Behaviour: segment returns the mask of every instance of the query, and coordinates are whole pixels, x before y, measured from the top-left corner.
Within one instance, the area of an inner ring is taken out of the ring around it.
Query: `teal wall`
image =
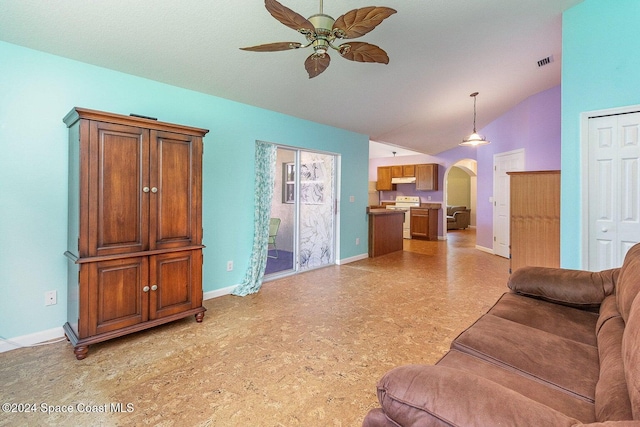
[[[583,249],[587,246],[582,235],[581,184],[580,116],[582,112],[640,104],[640,0],[586,0],[563,14],[562,106],[562,157],[561,212],[561,266],[568,268],[580,268]]]
[[[368,136],[354,133],[184,89],[0,42],[0,337],[11,338],[59,327],[66,321],[66,259],[63,255],[66,245],[67,211],[67,129],[61,119],[75,106],[123,114],[135,113],[156,117],[163,121],[210,129],[205,139],[203,193],[205,259],[203,277],[205,292],[237,285],[243,278],[251,252],[253,231],[254,149],[256,139],[341,154],[340,260],[367,254],[367,225],[365,211],[367,200],[368,163]],[[44,307],[44,293],[49,290],[58,290],[58,305]],[[226,272],[227,260],[234,260],[234,271]],[[349,196],[355,196],[355,202],[349,203]],[[355,246],[356,238],[360,238],[361,245]]]

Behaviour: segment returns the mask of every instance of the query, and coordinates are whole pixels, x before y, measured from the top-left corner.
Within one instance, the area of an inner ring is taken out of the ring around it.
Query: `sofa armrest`
[[[527,266],[514,271],[509,279],[508,286],[512,292],[526,296],[538,298],[560,304],[581,308],[591,308],[598,307],[605,297],[612,294],[615,289],[615,285],[620,269],[618,268],[596,272],[556,268]]]
[[[386,417],[401,426],[442,425],[468,426],[472,425],[493,426],[506,425],[529,426],[571,426],[580,425],[579,421],[485,378],[466,372],[442,366],[409,365],[396,368],[388,372],[378,383],[378,398]]]

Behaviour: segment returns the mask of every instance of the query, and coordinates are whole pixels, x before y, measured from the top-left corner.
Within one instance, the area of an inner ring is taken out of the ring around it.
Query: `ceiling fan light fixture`
[[[312,47],[314,52],[306,59],[304,64],[310,78],[314,78],[323,72],[330,64],[329,50],[333,49],[339,52],[343,58],[351,61],[388,64],[389,58],[386,52],[378,46],[363,42],[355,42],[344,45],[336,46],[332,43],[337,39],[350,39],[363,36],[378,26],[383,20],[396,13],[396,10],[386,7],[371,6],[352,10],[340,16],[336,19],[323,13],[323,1],[320,0],[320,9],[319,13],[306,18],[281,4],[276,0],[264,0],[266,9],[278,21],[306,37],[308,44],[304,45],[297,42],[283,42],[269,43],[255,46],[240,48],[242,50],[258,52],[271,52]]]
[[[469,95],[474,98],[474,111],[473,128],[473,132],[470,136],[465,137],[459,145],[464,146],[470,146],[475,147],[481,145],[486,145],[490,143],[485,137],[477,133],[476,128],[476,98],[479,93],[475,92]]]

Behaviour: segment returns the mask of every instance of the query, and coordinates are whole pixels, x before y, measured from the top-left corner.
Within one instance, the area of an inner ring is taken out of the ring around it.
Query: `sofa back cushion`
[[[618,308],[625,323],[627,322],[633,301],[640,290],[640,244],[636,244],[628,251],[620,271],[616,285],[616,300]]]
[[[460,211],[462,211],[466,210],[466,206],[447,206],[447,216],[452,216],[455,212]]]
[[[634,420],[640,420],[640,298],[636,297],[629,310],[622,341],[622,356],[625,372],[625,376]],[[636,280],[640,281],[640,276]]]
[[[622,342],[622,358],[625,372],[625,376],[634,420],[640,420],[640,299],[637,295],[640,289],[640,244],[637,244],[628,251],[616,284],[616,302],[625,326]]]

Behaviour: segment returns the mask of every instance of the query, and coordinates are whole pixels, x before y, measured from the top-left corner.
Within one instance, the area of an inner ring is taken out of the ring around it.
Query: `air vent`
[[[549,64],[549,63],[553,62],[553,57],[552,55],[542,59],[537,62],[538,66],[538,67],[542,67]]]

